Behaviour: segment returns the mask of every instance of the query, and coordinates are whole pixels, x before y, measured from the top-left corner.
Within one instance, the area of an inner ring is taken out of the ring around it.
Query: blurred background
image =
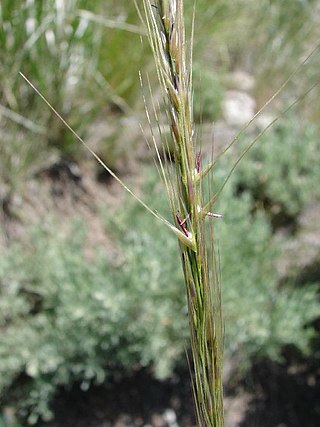
[[[0,426],[86,427],[129,426],[194,426],[192,397],[186,353],[188,349],[188,326],[183,282],[175,239],[127,195],[99,165],[19,75],[22,71],[108,166],[118,173],[153,209],[170,218],[161,182],[154,165],[154,152],[146,145],[152,131],[147,123],[143,97],[150,103],[148,76],[156,105],[160,96],[150,49],[132,0],[0,0]],[[320,99],[318,86],[268,130],[238,166],[215,209],[225,217],[215,225],[220,250],[225,324],[225,384],[226,426],[308,427],[320,425],[319,383],[320,181]],[[197,0],[194,42],[194,102],[196,126],[204,155],[219,152],[267,101],[319,42],[320,0]],[[218,187],[244,148],[284,110],[319,80],[320,55],[316,52],[279,95],[249,127],[214,169],[213,185]],[[191,28],[193,1],[185,0],[187,28]],[[142,73],[142,88],[139,79],[139,69]]]

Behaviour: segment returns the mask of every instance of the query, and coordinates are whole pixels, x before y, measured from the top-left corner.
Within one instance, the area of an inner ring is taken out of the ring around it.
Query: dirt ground
[[[161,427],[188,427],[195,426],[191,388],[187,369],[181,369],[167,382],[157,382],[147,370],[140,371],[129,378],[114,378],[103,386],[95,387],[84,393],[76,386],[71,390],[61,390],[54,404],[56,418],[49,427],[140,427],[144,426]],[[254,366],[246,378],[225,387],[225,427],[318,427],[320,420],[320,370],[317,361],[288,361],[282,365],[264,361]]]

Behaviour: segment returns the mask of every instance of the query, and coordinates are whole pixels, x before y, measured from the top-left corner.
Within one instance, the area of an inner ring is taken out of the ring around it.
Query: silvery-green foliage
[[[194,118],[197,123],[207,122],[212,122],[220,118],[222,110],[222,103],[224,91],[222,83],[219,78],[212,69],[205,68],[198,63],[196,63],[193,68],[194,94]]]
[[[105,208],[106,228],[113,233],[117,256],[111,260],[105,248],[98,248],[94,257],[88,262],[83,252],[85,231],[80,223],[75,224],[67,235],[59,234],[55,225],[44,230],[39,227],[31,233],[31,245],[12,247],[0,262],[0,324],[2,332],[0,336],[0,394],[18,403],[20,413],[25,414],[31,423],[39,418],[48,419],[52,416],[48,406],[58,386],[79,383],[84,390],[93,382],[104,382],[115,368],[130,372],[134,365],[146,366],[152,364],[158,377],[168,376],[175,364],[183,360],[188,336],[188,327],[184,286],[174,239],[168,231],[159,225],[131,200],[127,200],[123,208],[111,217]],[[267,217],[261,212],[251,212],[252,200],[248,193],[235,197],[236,181],[227,186],[216,209],[225,216],[222,220],[216,220],[215,232],[219,242],[223,283],[223,301],[226,336],[225,350],[227,357],[236,356],[240,367],[248,367],[251,358],[268,356],[278,360],[284,345],[291,344],[306,352],[313,330],[309,324],[319,313],[315,287],[307,285],[298,289],[284,284],[279,289],[275,262],[281,249],[274,243]],[[163,189],[154,173],[145,181],[146,202],[166,216],[166,204]],[[222,176],[224,171],[217,169],[216,176]]]
[[[320,315],[320,306],[317,296],[318,285],[311,284],[298,288],[289,283],[280,286],[277,268],[277,260],[283,255],[281,246],[276,241],[271,233],[271,225],[263,211],[252,212],[252,198],[248,192],[236,197],[234,193],[238,183],[233,178],[233,182],[226,186],[218,204],[219,210],[224,216],[224,220],[218,223],[216,227],[216,233],[221,243],[221,269],[224,282],[223,291],[223,298],[226,335],[226,353],[230,356],[235,356],[239,362],[244,368],[249,366],[251,357],[269,357],[274,360],[281,360],[281,353],[284,346],[291,344],[297,347],[303,353],[308,354],[310,339],[315,332],[310,323]]]
[[[267,216],[263,211],[252,212],[253,197],[248,192],[236,194],[238,184],[236,174],[226,187],[216,207],[216,211],[225,217],[221,220],[215,220],[215,234],[218,241],[221,258],[221,269],[223,281],[222,289],[226,337],[225,348],[227,358],[235,355],[244,368],[249,366],[251,357],[261,357],[268,356],[274,360],[281,358],[281,351],[285,345],[292,344],[307,354],[309,350],[309,339],[315,333],[310,324],[320,313],[320,307],[317,297],[317,286],[312,284],[297,288],[289,283],[279,286],[279,276],[276,266],[279,256],[283,256],[282,249],[273,237],[271,225]],[[179,268],[176,264],[175,246],[173,245],[171,236],[154,225],[152,218],[146,217],[140,207],[129,201],[125,209],[121,210],[116,217],[117,227],[113,227],[119,240],[125,243],[131,234],[145,236],[153,242],[153,254],[165,272],[172,274],[171,281],[169,276],[171,295],[180,307],[178,312],[182,312],[185,301],[183,295],[183,283]],[[152,173],[146,185],[146,201],[161,213],[165,213],[166,204],[162,188]],[[217,165],[215,173],[216,180],[215,184],[218,188],[227,169],[226,162]],[[142,255],[133,259],[132,265],[150,255]],[[135,244],[129,250],[135,252]],[[149,285],[145,283],[146,293]],[[128,222],[133,225],[127,227]]]
[[[320,198],[318,187],[320,176],[319,166],[320,160],[319,128],[311,123],[302,125],[295,117],[291,117],[282,123],[276,126],[257,143],[248,154],[246,160],[240,164],[236,172],[240,187],[250,191],[253,195],[256,201],[265,203],[266,207],[271,209],[271,213],[275,214],[279,213],[287,216],[296,217],[307,203],[314,202]]]
[[[126,235],[124,245],[130,248],[123,255],[119,266],[112,266],[108,259],[108,253],[101,247],[93,261],[87,261],[83,253],[84,234],[82,226],[78,223],[66,237],[58,234],[54,226],[48,231],[37,229],[31,234],[32,245],[27,247],[17,246],[10,249],[7,256],[1,258],[0,269],[1,315],[0,322],[2,330],[0,341],[0,394],[5,397],[10,389],[19,399],[19,412],[28,415],[31,423],[36,422],[38,418],[47,419],[51,416],[48,405],[58,385],[66,385],[78,381],[83,389],[87,389],[92,381],[102,383],[115,368],[131,371],[133,364],[149,365],[153,362],[158,376],[165,376],[169,374],[175,361],[183,350],[181,326],[185,321],[184,306],[176,303],[179,298],[173,291],[169,277],[173,278],[170,270],[172,263],[166,268],[157,257],[157,243],[153,237],[132,232]],[[22,374],[28,379],[19,383]],[[172,312],[176,313],[175,317],[170,316]]]

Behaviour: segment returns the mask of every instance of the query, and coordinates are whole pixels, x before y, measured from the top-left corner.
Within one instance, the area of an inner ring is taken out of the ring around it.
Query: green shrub
[[[93,382],[104,382],[114,370],[131,372],[133,367],[153,364],[157,377],[167,377],[176,363],[184,359],[184,350],[188,340],[185,294],[175,239],[132,201],[128,200],[112,218],[105,210],[106,226],[113,234],[117,256],[111,261],[105,248],[98,248],[93,261],[86,260],[83,250],[85,232],[80,223],[75,224],[67,235],[62,235],[54,222],[49,230],[39,228],[32,232],[29,246],[13,246],[0,260],[0,395],[31,423],[51,418],[50,402],[58,386],[68,386],[77,381],[84,390]],[[217,222],[216,232],[221,242],[223,287],[223,301],[226,330],[226,352],[229,357],[236,355],[240,367],[247,367],[252,356],[279,357],[284,344],[293,344],[306,353],[313,329],[308,326],[319,312],[315,288],[311,286],[296,289],[286,286],[278,289],[275,262],[278,250],[271,237],[270,226],[263,213],[251,213],[251,200],[247,193],[234,197],[235,182],[227,187],[217,209],[224,214],[224,219]],[[153,175],[146,182],[145,189],[147,202],[166,215],[163,187]],[[222,175],[217,169],[216,176]]]
[[[250,191],[257,202],[270,210],[272,215],[280,215],[293,218],[298,215],[306,204],[312,201],[319,200],[320,194],[318,187],[320,179],[320,151],[319,130],[317,126],[310,124],[302,125],[293,117],[276,126],[266,135],[262,137],[247,155],[246,160],[240,164],[236,173],[240,187]]]
[[[8,417],[6,413],[2,414],[0,412],[0,427],[22,427],[22,425],[20,423],[16,422],[15,417],[10,413]]]
[[[78,223],[68,236],[60,236],[53,227],[50,233],[39,229],[32,234],[32,247],[12,247],[7,256],[1,259],[0,270],[1,296],[0,325],[1,329],[0,346],[0,394],[4,397],[7,393],[17,399],[20,415],[27,415],[30,423],[36,422],[39,416],[46,421],[52,415],[48,406],[57,386],[71,384],[77,380],[85,390],[92,381],[102,382],[110,372],[119,368],[130,371],[133,364],[148,365],[153,361],[158,375],[167,375],[178,355],[183,350],[181,328],[184,322],[183,305],[177,305],[177,295],[172,292],[170,281],[155,256],[153,248],[157,243],[150,236],[131,233],[127,237],[127,243],[133,249],[126,252],[117,268],[110,266],[106,251],[100,248],[93,262],[89,263],[83,255],[83,231]],[[173,311],[178,319],[170,317]],[[135,262],[141,256],[141,262]]]
[[[223,89],[222,84],[218,77],[211,71],[200,66],[200,64],[193,66],[194,89],[194,120],[199,123],[207,121],[214,121],[220,117],[221,113],[223,94]]]
[[[235,356],[243,368],[248,367],[251,357],[269,356],[273,359],[280,358],[283,345],[292,344],[307,354],[309,339],[314,332],[309,323],[320,314],[320,307],[317,301],[316,286],[309,285],[297,290],[288,283],[280,289],[278,284],[279,278],[275,265],[281,250],[273,237],[270,223],[263,211],[252,212],[252,200],[248,192],[235,196],[237,186],[236,175],[232,180],[226,187],[217,206],[217,211],[225,216],[223,220],[216,220],[216,234],[221,244],[221,261],[223,296],[223,306],[226,328],[226,353],[228,357]],[[152,236],[154,260],[161,266],[161,270],[164,274],[168,271],[177,271],[170,282],[172,294],[178,296],[181,307],[185,304],[183,293],[183,280],[176,266],[177,257],[175,246],[170,244],[171,236],[154,223],[153,218],[145,215],[141,208],[129,200],[125,208],[120,211],[112,221],[114,233],[133,254],[133,265],[139,272],[139,264],[149,252],[134,257],[135,247],[127,244],[127,238],[133,233],[141,238],[145,235]],[[146,184],[146,202],[162,214],[168,214],[162,188],[153,174]],[[225,163],[215,170],[217,187],[225,175]],[[144,287],[148,289],[147,282]]]
[[[218,205],[218,212],[224,214],[224,221],[217,222],[216,233],[221,243],[221,261],[223,296],[223,310],[225,319],[226,335],[226,355],[235,356],[241,367],[247,368],[252,357],[258,358],[267,356],[274,360],[279,360],[284,346],[288,344],[295,345],[302,353],[309,354],[309,341],[314,331],[309,323],[320,315],[320,307],[317,295],[318,286],[311,284],[301,288],[296,288],[289,282],[279,288],[279,278],[276,267],[276,262],[281,254],[281,249],[272,236],[270,223],[263,211],[252,212],[252,200],[248,193],[244,193],[239,197],[234,196],[237,181],[233,180],[233,185],[227,185]]]

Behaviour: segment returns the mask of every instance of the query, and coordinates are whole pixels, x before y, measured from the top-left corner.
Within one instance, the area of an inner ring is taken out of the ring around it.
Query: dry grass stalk
[[[215,255],[212,222],[209,226],[211,240],[208,246],[206,216],[220,217],[204,209],[207,203],[203,199],[201,161],[201,152],[196,144],[193,120],[192,97],[191,48],[187,51],[183,12],[183,0],[161,0],[155,1],[143,0],[144,13],[149,39],[155,58],[157,71],[163,92],[167,113],[170,123],[173,146],[173,163],[175,167],[174,174],[170,173],[159,157],[161,169],[168,193],[176,227],[182,231],[189,243],[179,240],[180,250],[187,294],[193,367],[193,388],[197,419],[199,426],[224,426],[222,374],[223,344],[223,329],[221,311],[221,301],[220,278]],[[164,137],[163,144],[168,144]]]

